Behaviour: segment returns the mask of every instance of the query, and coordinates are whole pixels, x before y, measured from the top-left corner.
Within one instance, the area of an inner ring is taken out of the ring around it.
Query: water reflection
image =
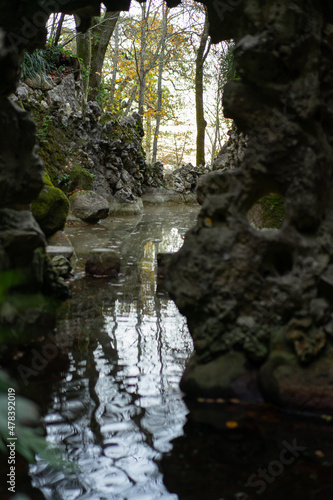
[[[40,458],[31,469],[32,484],[41,490],[47,499],[73,500],[78,499],[134,499],[139,500],[176,499],[177,495],[167,492],[157,463],[163,454],[171,450],[171,440],[181,435],[187,412],[178,385],[186,360],[192,351],[192,341],[188,332],[185,319],[181,316],[172,301],[155,295],[156,252],[176,250],[181,244],[185,231],[194,223],[198,208],[178,207],[152,207],[141,217],[130,217],[107,221],[93,227],[82,224],[69,227],[67,232],[75,248],[78,257],[76,273],[83,271],[85,259],[91,248],[101,247],[118,249],[122,259],[121,273],[118,280],[114,281],[78,276],[73,285],[73,297],[61,310],[57,325],[57,338],[60,347],[68,352],[69,367],[52,389],[51,402],[44,417],[49,442],[59,446],[64,460],[76,465],[76,469],[56,471]]]

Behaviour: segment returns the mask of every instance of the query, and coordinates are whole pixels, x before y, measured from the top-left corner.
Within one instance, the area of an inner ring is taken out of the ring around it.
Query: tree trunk
[[[62,27],[65,16],[65,14],[63,13],[61,13],[60,19],[58,23],[57,29],[55,35],[53,43],[54,46],[57,46],[58,43],[60,38],[61,34]]]
[[[95,18],[94,21],[99,24],[91,29],[90,37],[92,34],[91,61],[90,77],[89,86],[90,86],[89,93],[89,100],[96,100],[99,91],[102,78],[102,70],[105,56],[108,45],[115,28],[119,15],[119,11],[114,12],[110,11],[106,11],[101,21]]]
[[[158,97],[156,115],[156,123],[154,135],[152,157],[152,164],[156,163],[157,155],[157,146],[159,133],[159,129],[161,120],[162,106],[162,95],[163,91],[162,86],[162,79],[164,67],[165,46],[166,42],[167,28],[167,24],[168,8],[163,4],[162,30],[161,37],[161,46],[159,60],[158,83],[158,87],[157,91]]]
[[[117,23],[114,30],[114,54],[112,62],[113,67],[112,70],[112,76],[109,97],[109,104],[113,110],[114,108],[114,98],[116,82],[119,53],[119,34],[118,23]]]
[[[128,114],[131,108],[131,106],[135,98],[137,91],[137,86],[138,86],[137,84],[133,87],[130,98],[125,109],[124,114],[123,112],[123,117],[126,117]]]
[[[86,33],[78,33],[76,40],[76,47],[77,57],[80,58],[85,70],[87,71],[83,71],[83,103],[87,101],[88,92],[89,86],[89,74],[88,70],[90,69],[92,53],[91,50],[91,34],[89,29]],[[75,18],[76,27],[79,31],[79,19],[76,15]]]
[[[147,2],[143,2],[141,5],[141,11],[142,15],[141,19],[140,48],[140,63],[138,76],[139,78],[139,92],[138,113],[142,118],[144,114],[144,105],[145,83],[146,76],[145,67],[146,48],[147,40],[147,22],[149,9],[149,5],[146,13]]]
[[[215,113],[214,134],[214,138],[212,144],[211,164],[212,166],[216,155],[217,145],[219,143],[220,133],[220,116],[222,100],[222,82],[223,74],[222,76],[221,65],[218,74],[218,81],[216,95]]]
[[[196,165],[205,165],[205,131],[207,123],[204,117],[203,90],[203,71],[204,63],[210,48],[210,42],[206,50],[208,38],[208,32],[209,26],[207,12],[206,14],[204,28],[201,36],[200,43],[197,53],[195,71],[195,86],[196,108],[197,140],[196,138]]]
[[[151,114],[149,114],[146,118],[146,132],[145,136],[146,150],[146,161],[149,165],[151,162],[151,137],[152,133],[151,120]]]

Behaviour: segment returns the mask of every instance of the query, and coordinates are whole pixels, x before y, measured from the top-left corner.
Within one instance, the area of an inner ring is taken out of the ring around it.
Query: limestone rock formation
[[[229,138],[217,155],[213,163],[213,170],[223,170],[233,168],[239,168],[240,164],[244,158],[245,151],[247,146],[248,138],[243,132],[237,130],[234,122],[232,128],[228,132]]]
[[[332,190],[333,140],[331,130],[333,123],[332,93],[333,77],[330,59],[333,52],[333,7],[327,2],[284,0],[278,2],[245,0],[222,12],[219,2],[207,2],[214,41],[231,38],[236,42],[235,61],[241,80],[227,84],[224,91],[224,112],[248,138],[247,149],[239,168],[220,173],[213,177],[196,226],[187,233],[183,247],[170,260],[167,270],[167,286],[181,312],[186,315],[195,346],[195,356],[186,368],[181,384],[184,391],[191,396],[232,396],[247,399],[264,399],[290,407],[325,410],[333,408],[333,375],[330,368],[333,346],[331,334],[333,321],[332,286]],[[280,230],[257,231],[247,221],[248,210],[263,196],[272,192],[284,196],[285,219]]]
[[[140,116],[136,113],[119,121],[115,116],[108,112],[104,113],[96,102],[89,102],[82,108],[82,81],[76,80],[74,72],[58,78],[51,90],[30,89],[23,81],[12,98],[30,112],[38,125],[38,135],[40,146],[40,154],[43,160],[45,169],[55,186],[59,187],[68,194],[77,190],[92,190],[110,202],[115,200],[120,204],[136,204],[142,193],[142,185],[149,180],[149,171],[142,146],[143,127]]]
[[[194,193],[200,178],[204,175],[211,171],[206,167],[198,166],[194,166],[190,163],[185,165],[183,165],[169,173],[164,175],[164,179],[168,188],[182,194],[187,194]]]
[[[184,390],[195,395],[203,394],[228,395],[231,385],[234,394],[248,398],[261,396],[284,405],[306,408],[332,409],[332,377],[330,366],[332,347],[332,325],[333,257],[332,228],[333,102],[332,98],[333,4],[325,0],[247,0],[231,2],[206,0],[212,42],[233,38],[236,43],[234,54],[240,81],[228,84],[224,93],[225,115],[234,119],[239,130],[248,136],[247,152],[237,173],[229,177],[225,193],[207,196],[196,226],[188,233],[183,247],[168,265],[168,287],[180,310],[187,316],[196,352],[185,373],[182,383]],[[5,97],[15,90],[22,50],[45,46],[46,38],[45,21],[52,10],[80,14],[82,30],[88,29],[92,16],[99,15],[100,0],[60,0],[48,3],[48,14],[44,13],[45,23],[35,23],[34,14],[41,13],[47,2],[11,2],[0,0],[1,23],[6,29],[6,42],[0,41],[0,121],[5,134],[1,138],[2,157],[0,162],[1,200],[5,211],[2,215],[0,256],[2,269],[15,270],[17,253],[9,255],[11,240],[7,233],[8,221],[29,217],[26,206],[42,187],[40,164],[35,154],[34,125],[26,114],[18,111]],[[251,227],[246,218],[247,212],[260,197],[273,191],[285,196],[286,218],[280,230],[260,232]],[[42,260],[38,249],[42,247],[41,237],[34,233],[25,266],[35,277],[34,283],[41,283]],[[103,0],[109,10],[127,9],[130,2],[126,0]],[[205,372],[205,379],[214,383],[203,384],[200,375],[202,368]],[[239,366],[229,371],[231,356]],[[90,121],[98,121],[92,109]],[[169,6],[177,4],[179,0],[169,0]],[[13,315],[6,308],[8,321]],[[325,387],[319,391],[322,379]]]
[[[13,47],[8,46],[0,29],[0,65],[2,77],[0,85],[0,253],[0,280],[2,284],[2,300],[0,314],[0,332],[2,340],[17,341],[19,334],[28,335],[29,328],[36,323],[44,321],[46,312],[45,295],[68,296],[68,288],[59,282],[45,253],[46,240],[42,231],[29,210],[29,205],[43,187],[42,164],[38,156],[35,132],[36,128],[28,113],[7,98],[7,95],[15,89],[15,83],[18,77],[19,60]],[[31,306],[27,308],[28,298]]]

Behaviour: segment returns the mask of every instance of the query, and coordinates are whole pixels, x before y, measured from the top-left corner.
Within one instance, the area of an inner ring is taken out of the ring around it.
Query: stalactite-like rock
[[[186,315],[195,346],[195,354],[185,371],[181,385],[186,394],[194,396],[232,396],[247,399],[266,399],[282,405],[324,409],[333,407],[333,349],[332,336],[333,314],[333,249],[332,238],[333,224],[332,185],[333,145],[332,129],[333,103],[332,99],[333,75],[331,60],[333,53],[333,12],[328,3],[309,0],[282,0],[278,2],[245,0],[231,9],[231,2],[213,2],[209,4],[210,18],[215,13],[212,29],[214,39],[235,38],[235,61],[241,81],[228,83],[224,93],[225,116],[234,119],[238,129],[248,136],[247,149],[239,170],[226,172],[224,192],[208,194],[195,227],[187,233],[183,247],[171,258],[167,269],[168,289],[182,313]],[[281,230],[259,231],[250,226],[246,216],[248,211],[262,196],[273,191],[284,196],[286,216]],[[222,4],[230,6],[221,13]]]

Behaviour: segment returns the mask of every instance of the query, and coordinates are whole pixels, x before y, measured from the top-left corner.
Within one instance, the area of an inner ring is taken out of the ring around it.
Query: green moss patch
[[[88,169],[85,168],[80,165],[74,165],[73,167],[69,166],[61,171],[58,177],[57,184],[64,192],[68,194],[74,191],[79,190],[92,190],[94,175],[90,173]]]
[[[32,203],[31,208],[33,214],[46,236],[50,236],[59,230],[63,229],[64,225],[65,225],[69,209],[69,201],[63,192],[59,188],[54,187],[47,174],[43,175],[45,184],[37,199]]]
[[[285,214],[284,197],[278,194],[270,194],[261,198],[258,202],[261,206],[262,210],[261,214],[262,222],[262,227],[269,228],[275,228],[280,229],[285,218]]]

